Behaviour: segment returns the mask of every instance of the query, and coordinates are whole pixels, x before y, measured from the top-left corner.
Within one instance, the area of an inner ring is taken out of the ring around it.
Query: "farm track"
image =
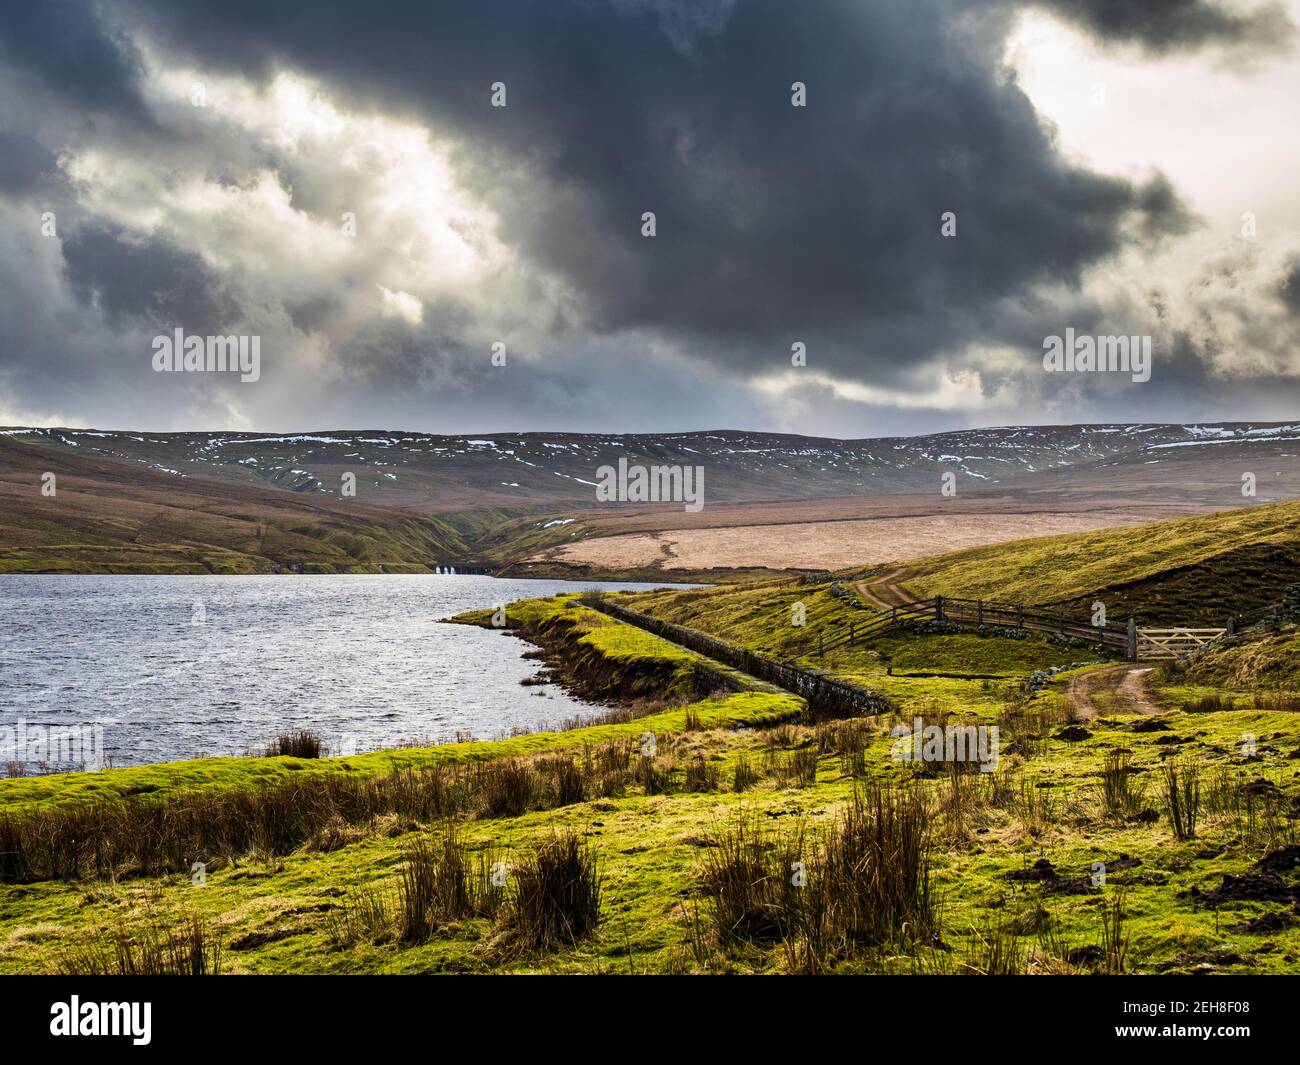
[[[915,577],[915,571],[907,568],[889,570],[878,579],[855,582],[854,587],[856,592],[865,602],[879,609],[890,609],[894,607],[907,606],[917,602],[916,598],[902,588],[903,583]]]
[[[1153,671],[1153,667],[1139,667],[1127,664],[1088,672],[1072,678],[1067,690],[1067,699],[1072,706],[1076,717],[1081,720],[1089,720],[1113,712],[1150,715],[1159,713],[1160,709],[1151,701],[1147,686],[1148,675]]]
[[[1067,691],[1067,698],[1074,706],[1076,716],[1082,720],[1094,719],[1102,714],[1114,712],[1149,715],[1161,712],[1148,695],[1147,679],[1153,668],[1125,664],[1088,672],[1072,678]],[[887,572],[876,579],[856,582],[854,588],[864,601],[879,608],[911,605],[917,600],[902,588],[903,584],[915,576],[915,571],[904,568]]]

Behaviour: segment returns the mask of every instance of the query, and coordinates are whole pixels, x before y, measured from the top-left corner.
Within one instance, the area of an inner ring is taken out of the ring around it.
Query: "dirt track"
[[[914,576],[914,572],[906,568],[897,568],[872,579],[856,582],[854,587],[859,596],[866,602],[878,608],[888,609],[897,606],[905,606],[915,601],[915,597],[904,590],[901,586]]]
[[[1126,664],[1081,674],[1072,678],[1067,691],[1067,700],[1072,704],[1076,718],[1084,720],[1111,713],[1154,714],[1160,710],[1150,699],[1146,684],[1147,676],[1153,671],[1151,667],[1142,667]]]

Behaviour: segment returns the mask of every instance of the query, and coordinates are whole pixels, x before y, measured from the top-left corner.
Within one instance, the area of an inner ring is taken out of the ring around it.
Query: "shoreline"
[[[560,750],[625,730],[651,718],[679,712],[693,702],[708,702],[711,695],[689,691],[694,678],[677,675],[684,662],[695,662],[712,678],[711,667],[703,658],[636,629],[640,653],[628,662],[612,665],[603,647],[592,651],[581,645],[583,634],[567,626],[544,626],[535,621],[498,627],[490,623],[490,609],[441,618],[438,623],[470,626],[513,635],[543,652],[540,660],[566,694],[591,705],[593,720],[568,728],[568,720],[498,738],[458,740],[432,744],[385,747],[349,755],[333,755],[316,758],[232,754],[168,760],[90,770],[74,770],[0,778],[0,813],[31,801],[44,802],[66,787],[74,800],[135,794],[134,788],[143,787],[141,794],[153,794],[168,787],[186,788],[283,778],[282,770],[261,772],[258,767],[283,765],[291,774],[303,771],[380,773],[427,765],[482,760],[551,749]],[[575,593],[522,602],[573,601]],[[626,718],[616,719],[617,711],[628,711]],[[24,792],[32,792],[36,799],[22,798]],[[155,777],[169,782],[161,786]]]

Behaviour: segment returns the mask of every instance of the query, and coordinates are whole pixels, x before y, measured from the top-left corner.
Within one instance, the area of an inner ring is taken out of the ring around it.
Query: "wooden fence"
[[[1174,659],[1193,653],[1229,635],[1232,631],[1230,626],[1217,628],[1160,628],[1142,627],[1137,630],[1138,637],[1136,658],[1140,660]]]
[[[1091,619],[1070,614],[1063,610],[956,597],[937,596],[896,607],[870,612],[861,620],[851,620],[829,631],[823,630],[806,638],[803,643],[803,653],[824,653],[830,650],[883,635],[905,623],[937,622],[972,628],[996,627],[1050,633],[1128,653],[1134,644],[1130,626],[1092,625]]]
[[[941,622],[964,628],[982,629],[988,627],[1035,631],[1055,635],[1119,652],[1131,661],[1174,658],[1200,649],[1220,639],[1233,635],[1237,628],[1235,620],[1222,627],[1186,627],[1164,628],[1138,627],[1132,618],[1122,625],[1094,624],[1092,618],[1069,613],[1065,610],[958,597],[937,596],[892,608],[868,612],[862,620],[853,620],[806,637],[801,644],[801,654],[823,654],[834,649],[881,636],[908,622]],[[1274,607],[1255,612],[1260,624],[1266,624],[1277,615]]]
[[[958,597],[938,596],[882,610],[863,609],[862,617],[806,635],[796,645],[800,654],[822,654],[848,645],[869,641],[909,623],[940,622],[963,628],[1002,628],[1043,632],[1118,652],[1131,661],[1176,658],[1233,635],[1239,626],[1235,619],[1222,627],[1139,628],[1131,618],[1122,625],[1093,625],[1092,618],[1071,614],[1065,610]],[[804,697],[810,704],[836,714],[874,714],[896,710],[894,704],[874,691],[734,645],[710,635],[608,602],[599,593],[587,593],[581,600],[588,606]],[[1277,624],[1278,607],[1268,607],[1240,619],[1245,624]]]

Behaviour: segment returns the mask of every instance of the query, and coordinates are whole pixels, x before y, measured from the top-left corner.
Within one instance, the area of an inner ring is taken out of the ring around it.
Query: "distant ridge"
[[[958,497],[944,506],[989,499],[1137,506],[1172,504],[1195,508],[1227,508],[1300,496],[1300,422],[1269,423],[1141,424],[994,427],[916,436],[848,440],[733,430],[648,434],[510,432],[472,436],[384,430],[323,430],[286,434],[243,432],[156,433],[64,428],[4,427],[0,432],[0,571],[258,572],[285,569],[427,569],[431,564],[494,565],[525,558],[542,548],[617,530],[583,525],[587,516],[608,517],[619,505],[598,505],[593,484],[598,467],[622,459],[647,465],[701,465],[707,470],[706,509],[768,502],[909,497],[935,509],[944,474],[954,474]],[[43,473],[55,473],[60,493],[51,500],[38,491]],[[344,494],[345,474],[355,478],[356,496]],[[1253,477],[1255,496],[1241,493],[1245,475]]]

